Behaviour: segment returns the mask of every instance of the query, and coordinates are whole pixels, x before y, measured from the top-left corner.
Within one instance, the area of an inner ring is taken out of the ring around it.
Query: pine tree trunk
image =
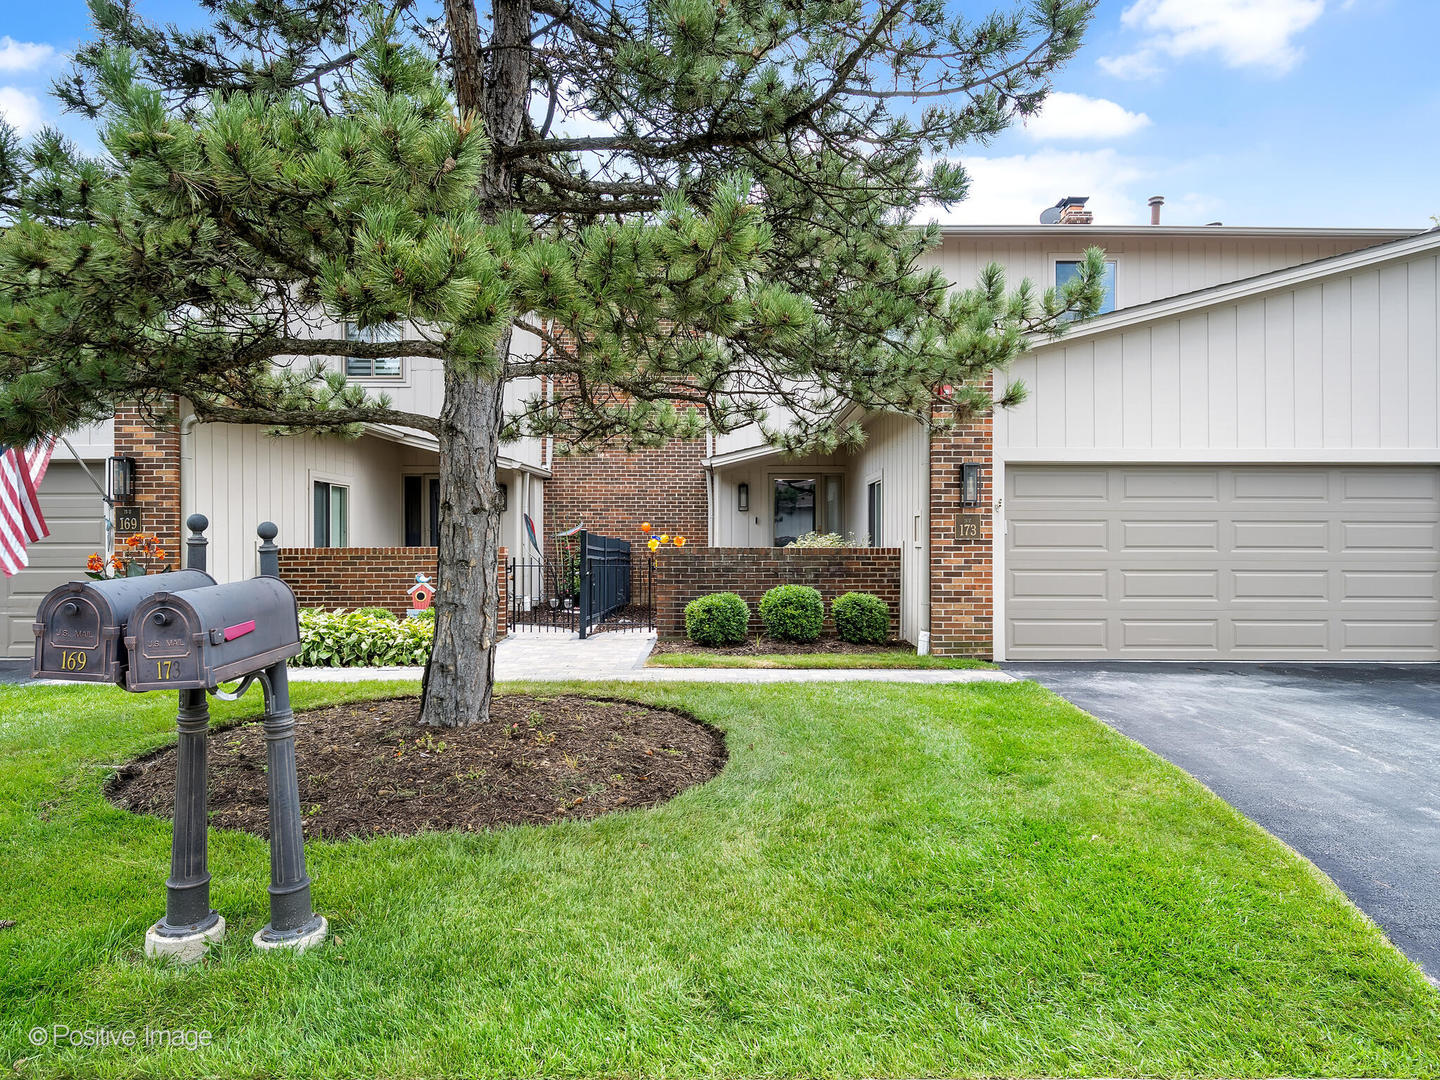
[[[504,362],[509,353],[511,330],[498,342],[493,366],[447,360],[439,440],[441,500],[435,639],[425,678],[420,722],[442,727],[488,722],[498,625],[500,521],[496,468],[503,418]],[[462,113],[480,113],[493,150],[477,193],[480,213],[489,221],[509,202],[514,181],[497,150],[515,143],[521,132],[530,81],[531,0],[492,0],[490,48],[483,46],[475,0],[443,0],[457,103]]]
[[[501,512],[496,468],[503,417],[503,383],[498,377],[482,372],[477,365],[460,365],[447,363],[439,440],[441,502],[434,645],[426,673],[420,722],[440,726],[460,726],[488,721],[493,681],[494,652],[499,624],[498,562]],[[509,331],[498,345],[499,356],[508,354]]]

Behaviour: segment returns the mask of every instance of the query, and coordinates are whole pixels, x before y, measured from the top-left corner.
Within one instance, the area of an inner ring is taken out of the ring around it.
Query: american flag
[[[30,563],[26,547],[50,534],[39,505],[37,494],[52,457],[55,443],[51,440],[44,440],[27,450],[9,446],[0,453],[0,568],[7,577],[14,575]]]

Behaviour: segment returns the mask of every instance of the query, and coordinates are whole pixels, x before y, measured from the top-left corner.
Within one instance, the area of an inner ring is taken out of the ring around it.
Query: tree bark
[[[494,651],[499,625],[498,563],[501,509],[496,469],[503,415],[503,381],[480,367],[450,363],[445,370],[445,400],[439,430],[440,482],[440,528],[434,645],[427,668],[420,722],[440,726],[460,726],[488,721],[493,684]],[[508,351],[509,331],[499,345],[501,355]]]
[[[488,722],[498,624],[498,565],[500,514],[496,469],[503,418],[504,371],[513,330],[505,331],[488,365],[477,358],[445,358],[445,399],[438,428],[441,498],[435,638],[424,681],[421,722],[444,727]],[[475,0],[444,0],[450,42],[453,81],[460,112],[481,115],[492,148],[488,167],[476,195],[480,212],[490,221],[510,201],[514,183],[500,151],[518,140],[529,98],[531,0],[497,0],[491,5],[492,29],[488,52],[482,47]]]

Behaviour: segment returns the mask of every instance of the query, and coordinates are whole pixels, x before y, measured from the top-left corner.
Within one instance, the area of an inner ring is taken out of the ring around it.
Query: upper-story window
[[[1104,296],[1098,313],[1102,314],[1114,311],[1116,307],[1116,261],[1106,260],[1103,281]],[[1063,286],[1077,274],[1082,263],[1079,259],[1057,259],[1055,263],[1055,285],[1058,289]]]
[[[399,378],[402,374],[402,360],[398,357],[376,359],[365,357],[345,357],[345,374],[349,377],[374,378]],[[402,327],[397,323],[386,323],[363,327],[348,321],[345,325],[345,340],[350,342],[371,343],[387,343],[403,340]]]

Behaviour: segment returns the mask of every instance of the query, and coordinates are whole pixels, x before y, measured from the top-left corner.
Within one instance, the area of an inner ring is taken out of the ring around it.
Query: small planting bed
[[[632,703],[571,695],[553,696],[514,695],[495,698],[491,722],[462,728],[421,727],[418,697],[357,703],[316,710],[296,716],[301,801],[307,836],[338,838],[449,829],[472,830],[594,817],[609,811],[656,805],[718,773],[726,758],[721,734],[680,712]],[[216,732],[209,742],[210,825],[267,835],[265,752],[261,723],[251,722]],[[175,758],[173,746],[125,765],[107,786],[112,803],[139,813],[170,817],[174,808]]]
[[[762,637],[752,638],[737,646],[701,646],[685,639],[663,639],[657,642],[648,661],[648,666],[688,668],[721,667],[775,668],[854,668],[955,669],[993,668],[993,664],[976,659],[917,655],[913,646],[903,642],[892,642],[881,645],[856,645],[831,636],[807,643],[788,642]]]

